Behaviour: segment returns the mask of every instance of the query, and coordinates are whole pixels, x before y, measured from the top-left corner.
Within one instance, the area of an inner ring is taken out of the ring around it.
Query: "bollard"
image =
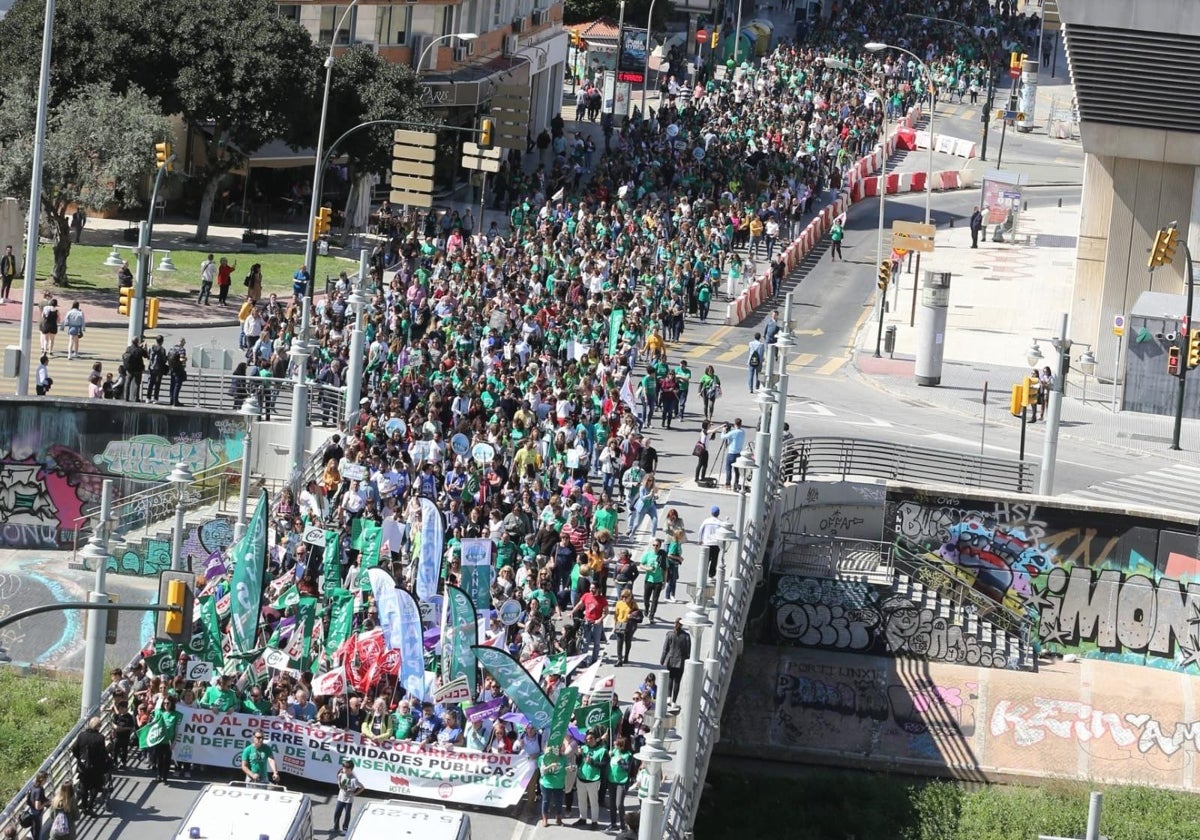
[[[1062,208],[1063,205],[1061,196],[1058,200],[1058,208]]]
[[[894,353],[896,337],[896,326],[892,325],[885,328],[884,341],[884,350],[891,358]]]

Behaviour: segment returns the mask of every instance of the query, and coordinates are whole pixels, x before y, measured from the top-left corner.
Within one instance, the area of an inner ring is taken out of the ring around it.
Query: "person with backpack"
[[[754,337],[748,344],[749,355],[747,360],[748,370],[748,387],[750,394],[754,394],[759,384],[759,380],[763,359],[765,346],[763,343],[761,333],[755,333]]]
[[[68,781],[61,784],[52,800],[50,805],[51,819],[49,835],[50,840],[75,840],[76,833],[77,805],[73,783]]]
[[[125,374],[124,384],[122,394],[124,400],[128,402],[141,402],[141,396],[142,378],[146,368],[147,352],[142,346],[142,339],[135,336],[130,345],[124,352],[121,359]]]
[[[146,394],[146,401],[156,403],[160,400],[161,382],[168,369],[167,358],[167,352],[164,346],[162,336],[158,336],[150,348],[148,354],[148,366],[149,379]]]
[[[41,335],[41,352],[52,356],[54,349],[54,344],[58,330],[59,322],[58,300],[53,298],[43,306],[39,324],[39,331]]]
[[[30,838],[41,838],[44,818],[49,807],[49,800],[46,792],[49,776],[45,771],[40,771],[35,775],[33,783],[26,796],[26,809],[19,819],[21,826],[30,829]]]
[[[68,338],[68,361],[79,355],[79,342],[84,333],[85,325],[85,318],[80,307],[80,303],[76,300],[64,318],[64,324],[67,328]]]

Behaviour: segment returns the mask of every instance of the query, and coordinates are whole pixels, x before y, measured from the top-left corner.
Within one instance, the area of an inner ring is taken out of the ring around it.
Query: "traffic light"
[[[1011,389],[1010,408],[1010,413],[1014,416],[1020,416],[1025,406],[1025,393],[1022,384],[1014,384]]]
[[[192,636],[195,576],[190,573],[174,571],[163,571],[160,577],[159,606],[171,607],[170,611],[159,612],[156,631],[156,638],[166,639],[179,643],[187,643]]]
[[[1168,347],[1168,373],[1173,376],[1178,376],[1180,373],[1181,349],[1176,346]]]
[[[718,48],[720,37],[720,29],[715,27],[710,38],[711,43],[711,47],[714,51]]]
[[[1178,244],[1178,231],[1173,225],[1159,230],[1156,235],[1147,266],[1151,269],[1164,266],[1172,263]]]
[[[877,284],[879,289],[886,292],[891,279],[892,267],[892,262],[886,258],[879,264],[878,271],[878,277]]]
[[[158,323],[160,306],[159,298],[153,297],[147,300],[147,317],[146,324],[147,328],[152,329],[156,328]]]
[[[578,31],[573,31],[569,33],[569,43],[571,47],[578,49],[581,42],[581,37]]]
[[[118,310],[119,314],[128,317],[132,310],[132,300],[134,296],[134,286],[126,286],[119,289],[119,301]]]
[[[173,164],[170,160],[172,151],[171,144],[167,142],[160,142],[155,145],[156,164],[158,169],[166,167],[168,172],[173,171]]]
[[[493,145],[494,120],[490,117],[485,116],[480,118],[479,123],[479,140],[477,145],[482,149],[490,149]]]
[[[1028,376],[1023,379],[1021,386],[1024,406],[1028,407],[1034,405],[1037,399],[1038,381],[1035,377]]]
[[[331,229],[332,212],[330,207],[320,207],[317,215],[314,220],[314,240],[319,238],[329,233]]]
[[[1015,51],[1012,51],[1010,57],[1010,70],[1020,70],[1022,66],[1021,59],[1021,54]]]
[[[1192,329],[1188,334],[1188,368],[1192,369],[1200,366],[1200,329]]]

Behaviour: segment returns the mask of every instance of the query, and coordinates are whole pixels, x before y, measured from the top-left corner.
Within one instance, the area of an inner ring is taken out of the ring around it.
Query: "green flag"
[[[462,676],[466,678],[473,698],[476,694],[477,670],[473,647],[477,642],[477,614],[471,599],[462,588],[448,584],[445,591],[446,603],[445,621],[442,631],[444,678],[448,681]]]
[[[554,707],[549,698],[520,662],[504,650],[476,644],[474,648],[477,661],[496,678],[501,690],[512,702],[515,708],[528,719],[536,729],[543,730],[551,725]]]
[[[568,657],[565,652],[548,656],[543,671],[543,676],[554,674],[565,676],[567,672]]]
[[[272,608],[281,612],[289,608],[294,607],[300,602],[300,593],[297,585],[294,584],[283,592],[272,605]]]
[[[160,711],[155,713],[152,719],[144,726],[137,730],[137,739],[139,748],[145,750],[165,741],[174,741],[177,726],[183,715],[179,711],[171,712]]]
[[[364,568],[371,568],[378,565],[382,528],[369,520],[360,517],[354,520],[352,527],[352,547],[360,552],[360,565]]]
[[[201,602],[201,615],[205,645],[201,658],[218,668],[225,664],[222,649],[220,627],[215,598],[210,596]]]
[[[608,351],[609,355],[613,355],[617,352],[617,348],[624,322],[624,309],[614,309],[609,318]]]
[[[332,609],[327,629],[326,644],[326,651],[336,652],[350,635],[353,626],[354,610],[354,595],[350,591],[340,588],[325,591],[332,603]]]
[[[604,727],[608,726],[611,707],[610,703],[597,703],[577,708],[575,715],[578,727],[585,732],[595,727]]]
[[[562,744],[566,736],[571,719],[580,699],[580,693],[578,687],[568,686],[561,689],[554,709],[547,745],[558,746]]]
[[[178,662],[178,648],[173,642],[156,641],[153,654],[147,660],[147,666],[155,676],[170,677],[176,674]]]
[[[230,630],[234,650],[247,651],[255,648],[258,631],[265,555],[267,544],[267,492],[263,490],[243,537],[229,552],[234,568],[232,581]]]
[[[324,577],[324,591],[329,592],[341,586],[342,575],[343,571],[341,556],[341,534],[337,531],[325,530],[325,546],[323,555]]]

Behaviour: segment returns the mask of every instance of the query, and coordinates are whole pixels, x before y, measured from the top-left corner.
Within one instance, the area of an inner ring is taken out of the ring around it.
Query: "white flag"
[[[312,683],[312,695],[317,696],[332,696],[345,694],[347,687],[345,668],[344,666],[332,670],[313,678]]]

